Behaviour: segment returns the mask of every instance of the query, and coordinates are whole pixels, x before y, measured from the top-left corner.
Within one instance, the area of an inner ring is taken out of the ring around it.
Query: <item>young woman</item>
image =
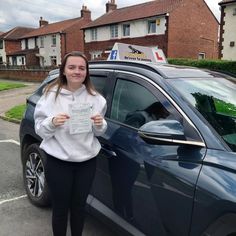
[[[36,133],[43,139],[40,147],[47,153],[47,159],[45,169],[45,175],[52,199],[52,225],[54,236],[66,236],[68,215],[70,213],[71,236],[77,236],[82,235],[85,213],[86,200],[94,177],[96,165],[96,157],[99,152],[101,147],[99,142],[96,137],[104,133],[107,126],[104,116],[106,111],[106,102],[104,98],[96,92],[91,83],[89,75],[88,62],[85,56],[81,52],[74,51],[66,55],[63,60],[60,69],[59,77],[52,83],[47,86],[43,95],[37,103],[34,116]]]

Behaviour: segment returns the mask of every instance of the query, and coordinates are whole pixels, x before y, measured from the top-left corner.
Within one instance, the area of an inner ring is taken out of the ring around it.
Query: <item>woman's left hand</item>
[[[97,126],[102,126],[103,124],[103,117],[99,114],[93,116],[90,118],[94,121],[94,125]]]

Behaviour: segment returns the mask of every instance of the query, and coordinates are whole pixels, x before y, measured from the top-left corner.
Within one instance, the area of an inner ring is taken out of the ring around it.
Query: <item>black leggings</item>
[[[45,168],[45,173],[48,186],[51,194],[52,204],[52,224],[53,232],[54,236],[66,236],[68,215],[68,211],[70,213],[71,236],[78,236],[82,235],[83,228],[85,215],[85,210],[86,200],[88,195],[94,178],[96,166],[96,158],[93,158],[87,161],[83,162],[72,162],[62,161],[49,155],[48,156]]]

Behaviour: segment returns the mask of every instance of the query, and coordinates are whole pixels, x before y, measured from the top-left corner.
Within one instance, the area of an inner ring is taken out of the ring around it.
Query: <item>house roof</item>
[[[105,14],[88,24],[84,27],[81,28],[83,29],[90,28],[99,26],[112,24],[114,23],[123,22],[127,21],[140,19],[159,15],[162,15],[170,12],[178,6],[183,0],[171,0],[159,1],[155,0],[153,1],[144,3],[127,7],[117,9],[113,11],[111,11]]]
[[[0,35],[0,39],[1,38],[5,40],[17,40],[24,35],[34,30],[34,28],[22,27],[16,27],[12,29],[7,32]]]
[[[40,50],[36,49],[24,49],[26,50],[21,50],[8,53],[7,52],[7,56],[16,56],[19,55],[17,56],[22,55],[26,55],[32,53],[36,53]]]
[[[84,18],[79,17],[77,18],[75,18],[58,22],[45,25],[29,33],[24,35],[22,38],[28,38],[42,35],[55,34],[53,33],[63,32],[68,28],[82,19]]]
[[[223,1],[219,2],[219,5],[223,5],[226,4],[224,5],[231,3],[236,3],[236,0],[221,0]]]

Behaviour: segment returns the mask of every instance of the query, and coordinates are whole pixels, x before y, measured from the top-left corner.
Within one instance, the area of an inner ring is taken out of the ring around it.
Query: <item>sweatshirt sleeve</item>
[[[54,135],[56,128],[53,124],[52,122],[53,116],[49,113],[50,107],[54,104],[50,104],[50,98],[47,96],[46,98],[45,95],[43,95],[38,102],[36,106],[34,114],[35,126],[35,132],[43,139],[48,139],[52,137]]]
[[[93,131],[95,135],[96,136],[100,136],[105,133],[105,132],[107,128],[107,123],[105,119],[103,118],[103,122],[102,126],[98,127],[93,124]],[[102,97],[100,98],[102,98],[98,105],[99,106],[98,113],[99,114],[100,114],[104,117],[106,112],[107,108],[106,100]]]

